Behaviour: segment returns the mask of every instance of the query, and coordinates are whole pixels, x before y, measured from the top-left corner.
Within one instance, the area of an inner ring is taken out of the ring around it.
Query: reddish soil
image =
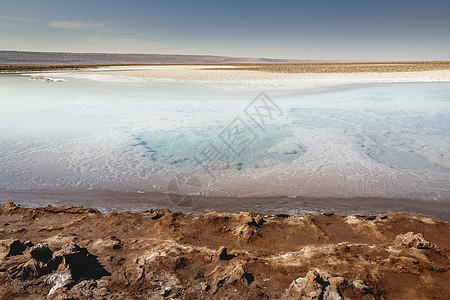
[[[210,213],[199,215],[175,213],[165,210],[159,210],[136,213],[127,212],[102,214],[98,210],[71,206],[32,208],[20,207],[11,202],[0,206],[0,299],[251,299],[450,299],[449,281],[450,223],[419,215],[396,213],[374,216],[339,216],[330,212],[318,215],[278,215],[264,217],[247,213]]]

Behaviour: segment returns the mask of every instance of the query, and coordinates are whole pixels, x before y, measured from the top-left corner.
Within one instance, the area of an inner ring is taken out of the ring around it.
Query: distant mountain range
[[[103,53],[77,53],[55,52],[39,52],[17,51],[0,51],[0,64],[73,64],[159,64],[176,63],[180,64],[191,63],[254,63],[281,62],[300,62],[300,60],[282,59],[254,58],[247,58],[205,55],[176,55],[154,54],[125,54]]]

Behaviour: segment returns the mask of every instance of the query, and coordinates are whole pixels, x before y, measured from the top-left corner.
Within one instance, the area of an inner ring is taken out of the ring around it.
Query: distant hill
[[[121,54],[99,53],[76,53],[54,52],[39,52],[17,51],[0,51],[0,64],[60,64],[62,65],[69,64],[73,65],[78,64],[162,64],[173,63],[177,64],[194,63],[256,63],[279,62],[299,62],[299,60],[279,59],[255,58],[245,58],[207,55],[175,55],[153,54]]]

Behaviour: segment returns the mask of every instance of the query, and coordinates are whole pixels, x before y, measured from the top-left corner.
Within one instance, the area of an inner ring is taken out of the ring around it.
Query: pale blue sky
[[[46,1],[0,0],[0,50],[137,53],[194,54],[301,59],[372,60],[450,60],[450,0],[418,1],[414,0],[396,1],[333,0],[303,1],[140,1],[108,1],[104,0],[92,1]]]

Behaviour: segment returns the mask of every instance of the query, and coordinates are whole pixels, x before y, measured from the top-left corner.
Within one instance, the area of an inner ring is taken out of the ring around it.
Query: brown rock
[[[397,235],[394,241],[396,243],[403,246],[408,248],[425,249],[432,249],[438,248],[433,244],[427,241],[421,233],[414,234],[413,232],[407,232],[409,233]]]
[[[1,207],[1,211],[11,213],[17,211],[19,208],[18,204],[17,206],[13,201],[11,201],[7,203],[2,205]]]
[[[249,213],[245,212],[241,212],[238,216],[240,223],[240,225],[232,232],[237,236],[240,241],[246,242],[250,242],[251,239],[259,235],[259,229],[265,221],[262,216],[259,215],[253,218]]]
[[[283,296],[284,299],[313,299],[336,300],[343,299],[340,290],[340,285],[344,283],[344,278],[336,276],[333,276],[319,269],[315,269],[310,271],[309,271],[305,277],[300,277],[293,281]]]

